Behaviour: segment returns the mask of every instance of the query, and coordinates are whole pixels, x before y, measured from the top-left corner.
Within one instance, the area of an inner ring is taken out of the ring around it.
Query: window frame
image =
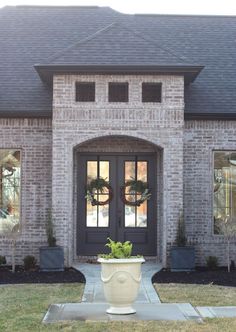
[[[96,82],[94,81],[76,81],[75,84],[75,102],[78,103],[92,103],[96,102]],[[83,86],[89,85],[93,86],[93,90],[94,96],[93,100],[79,100],[79,95],[78,88],[79,90],[79,85],[85,85]]]
[[[128,103],[129,101],[129,82],[118,82],[110,81],[112,82],[108,82],[108,102],[111,103]],[[127,97],[127,100],[109,100],[111,99],[110,92],[110,87],[112,87],[112,85],[115,86],[120,86],[121,88],[122,84],[126,89],[125,93],[125,97]]]
[[[141,85],[141,102],[145,104],[151,104],[149,103],[154,104],[158,104],[162,103],[163,97],[163,86],[162,82],[157,82],[143,81]],[[160,89],[160,97],[158,101],[148,100],[144,100],[144,89],[145,85],[146,87],[150,86],[154,86],[154,85],[158,86]]]

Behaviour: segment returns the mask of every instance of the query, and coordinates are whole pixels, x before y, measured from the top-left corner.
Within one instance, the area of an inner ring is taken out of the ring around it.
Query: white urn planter
[[[141,279],[141,264],[145,261],[144,258],[137,258],[111,259],[99,258],[98,261],[101,265],[101,279],[103,283],[104,293],[105,297],[107,301],[110,305],[110,309],[107,309],[107,313],[112,314],[132,314],[136,312],[132,305],[137,297],[140,285]]]

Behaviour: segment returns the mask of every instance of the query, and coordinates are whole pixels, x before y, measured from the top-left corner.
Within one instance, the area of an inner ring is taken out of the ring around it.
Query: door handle
[[[120,229],[121,227],[121,222],[122,224],[121,216],[119,216],[118,219],[118,225]]]

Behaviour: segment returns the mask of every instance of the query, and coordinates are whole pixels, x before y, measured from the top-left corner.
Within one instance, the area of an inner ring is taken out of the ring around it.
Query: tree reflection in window
[[[235,151],[218,151],[214,153],[214,182],[213,186],[214,194],[214,234],[221,234],[220,224],[229,217],[236,218],[236,155]]]
[[[19,223],[20,217],[20,197],[21,163],[21,154],[19,150],[14,150],[0,149],[0,234],[11,231],[15,224]]]
[[[109,227],[109,203],[105,205],[101,206],[97,205],[93,206],[89,200],[87,200],[86,217],[86,227]],[[109,181],[109,161],[94,161],[90,160],[92,161],[87,161],[87,183],[91,181],[92,179],[96,179],[97,177],[101,177],[107,181]],[[101,201],[106,201],[108,198],[108,192],[105,187],[103,193],[99,192],[95,192],[95,196],[96,200]]]

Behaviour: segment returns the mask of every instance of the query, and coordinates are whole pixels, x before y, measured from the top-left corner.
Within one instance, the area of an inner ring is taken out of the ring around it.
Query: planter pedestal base
[[[117,307],[111,306],[110,308],[105,311],[109,314],[121,315],[125,315],[132,314],[136,313],[136,310],[133,308],[129,306],[130,307]]]

